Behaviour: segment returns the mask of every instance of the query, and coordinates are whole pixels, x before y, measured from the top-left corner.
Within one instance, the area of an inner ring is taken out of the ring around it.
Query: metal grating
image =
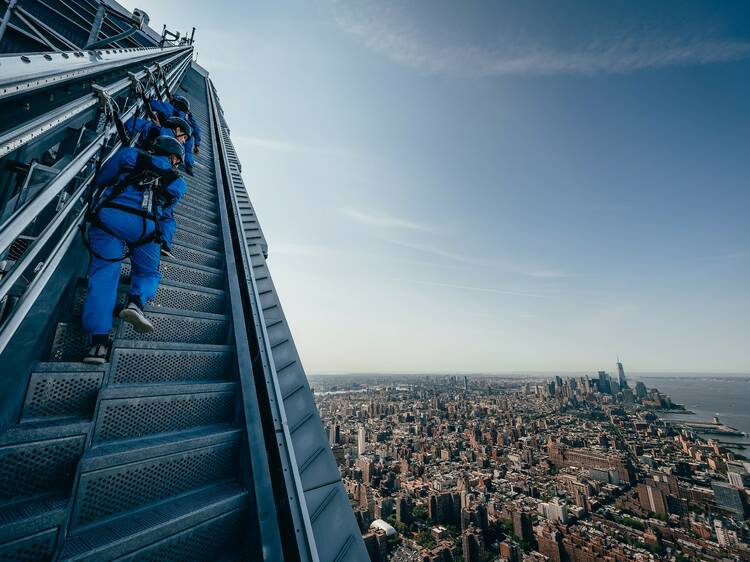
[[[87,351],[87,337],[81,325],[76,323],[65,322],[61,322],[57,324],[53,340],[50,356],[50,361],[80,361]],[[112,334],[110,334],[110,339],[112,338]]]
[[[231,359],[229,350],[217,351],[169,350],[133,349],[120,348],[113,352],[110,384],[134,384],[168,382],[227,380],[231,378]]]
[[[174,245],[171,250],[171,253],[180,261],[208,267],[221,268],[223,264],[223,262],[221,254],[215,253],[208,253],[204,252],[184,246],[178,245]]]
[[[224,275],[218,272],[209,271],[162,261],[160,265],[160,272],[163,279],[179,281],[203,287],[216,288],[221,288],[224,283]],[[131,273],[130,263],[124,262],[121,272],[121,281],[130,283]]]
[[[211,238],[192,233],[178,228],[175,234],[174,239],[175,244],[180,242],[215,251],[220,250],[222,245],[221,240],[217,238]]]
[[[41,494],[45,494],[66,489],[71,483],[78,459],[82,455],[85,437],[82,435],[10,446],[0,448],[0,503],[7,503]]]
[[[175,536],[148,547],[130,556],[123,558],[122,561],[163,562],[185,562],[192,561],[196,562],[216,559],[219,552],[234,552],[243,550],[242,545],[246,528],[245,521],[247,514],[244,509],[238,509],[198,525]]]
[[[218,230],[215,225],[208,225],[196,220],[193,220],[184,216],[176,216],[176,221],[177,219],[180,228],[187,228],[188,230],[209,236],[218,236]]]
[[[162,284],[160,285],[154,298],[149,304],[152,306],[163,307],[218,314],[223,313],[225,306],[223,294],[211,293],[192,290]]]
[[[227,320],[162,314],[146,312],[146,316],[154,325],[154,331],[149,333],[137,333],[131,324],[123,322],[120,327],[119,335],[123,338],[144,341],[156,341],[201,343],[214,344],[222,344],[226,342],[228,325]]]
[[[236,476],[238,464],[238,453],[236,441],[171,455],[138,463],[134,463],[81,475],[75,511],[72,517],[71,527],[79,526],[139,507],[154,501],[174,496],[209,484]]]
[[[0,545],[0,561],[29,562],[45,562],[51,559],[57,534],[57,528],[53,528]]]
[[[93,442],[99,443],[137,437],[229,422],[233,417],[235,398],[234,392],[213,392],[185,395],[103,400],[100,404]]]
[[[93,411],[97,394],[102,382],[103,372],[74,372],[72,373],[32,373],[22,415],[23,419],[53,417],[78,416],[90,416]]]

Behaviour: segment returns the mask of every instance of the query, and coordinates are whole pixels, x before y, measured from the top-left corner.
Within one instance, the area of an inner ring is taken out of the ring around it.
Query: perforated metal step
[[[162,342],[152,343],[142,342],[121,342],[121,346],[115,349],[112,354],[109,384],[152,384],[156,383],[230,380],[234,375],[232,347],[224,345],[169,344]],[[125,347],[129,343],[133,347]]]
[[[246,520],[246,508],[249,498],[246,490],[235,484],[228,483],[215,486],[167,501],[82,531],[73,531],[65,543],[60,560],[72,561],[137,560],[181,561],[186,560],[213,560],[230,545],[234,551],[242,552],[242,537],[247,528],[239,528],[236,522]]]
[[[171,309],[222,314],[226,307],[225,294],[223,290],[205,288],[185,283],[181,283],[170,280],[166,280],[159,285],[155,297],[146,305],[145,310],[162,311],[159,309]],[[82,313],[86,295],[86,288],[80,285],[76,290],[71,310],[70,320],[79,319]],[[116,305],[123,306],[127,305],[127,297],[129,286],[123,284],[119,287],[117,296]]]
[[[76,466],[83,452],[85,435],[80,434],[35,441],[21,442],[0,447],[0,508],[8,508],[17,503],[41,497],[69,493]],[[22,439],[23,432],[16,432],[15,435]]]
[[[194,384],[109,387],[101,393],[93,432],[92,445],[204,427],[227,425],[232,423],[235,417],[237,390],[235,383],[206,383]]]
[[[187,282],[196,286],[219,289],[224,286],[224,273],[220,270],[188,263],[179,263],[169,259],[165,259],[161,261],[159,269],[163,279]],[[125,261],[122,266],[121,273],[121,282],[130,283],[131,267],[129,261]]]
[[[101,367],[88,366],[81,363],[70,363],[58,364],[40,364],[31,375],[21,417],[22,422],[72,418],[91,418],[99,389],[102,383],[105,372]]]
[[[238,477],[239,431],[207,432],[194,432],[198,437],[177,442],[164,438],[141,442],[131,441],[115,447],[92,449],[81,462],[81,471],[70,521],[71,528],[83,528],[148,505],[154,502],[176,497],[222,481],[231,481]],[[177,450],[169,454],[169,446]]]
[[[143,341],[153,341],[183,343],[226,344],[228,335],[228,321],[225,316],[205,313],[194,312],[183,315],[151,312],[146,310],[144,313],[154,326],[154,331],[149,333],[137,333],[131,324],[125,322],[121,323],[117,333],[118,338]]]

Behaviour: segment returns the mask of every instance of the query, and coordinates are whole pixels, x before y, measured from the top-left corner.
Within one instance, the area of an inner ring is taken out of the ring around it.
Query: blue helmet
[[[185,151],[183,145],[173,137],[164,135],[157,137],[153,143],[153,149],[155,154],[162,155],[174,155],[179,158],[180,162],[184,162]]]
[[[189,101],[186,97],[182,96],[175,96],[172,101],[172,105],[179,111],[186,113],[190,110],[190,105]]]
[[[178,127],[182,129],[189,138],[192,134],[192,127],[186,120],[179,117],[170,117],[163,122],[163,125],[171,129],[174,129]]]

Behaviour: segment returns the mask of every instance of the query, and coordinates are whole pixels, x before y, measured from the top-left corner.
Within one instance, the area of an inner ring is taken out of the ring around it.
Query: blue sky
[[[197,27],[198,61],[209,70],[221,96],[249,190],[270,245],[270,266],[307,372],[439,372],[588,371],[611,367],[618,353],[630,370],[749,372],[750,260],[748,169],[750,158],[750,5],[746,2],[484,2],[340,0],[249,2],[167,0],[147,9],[155,29]]]

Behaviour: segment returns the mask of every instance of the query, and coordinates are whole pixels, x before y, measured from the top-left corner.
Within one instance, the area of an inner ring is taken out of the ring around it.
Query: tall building
[[[598,374],[598,381],[597,381],[599,392],[606,394],[612,394],[612,390],[610,382],[610,378],[609,374],[604,371],[599,371]]]
[[[340,425],[333,423],[329,428],[329,445],[333,446],[340,443]]]
[[[622,390],[628,387],[623,365],[618,359],[617,364],[619,385],[621,390]]]
[[[523,541],[530,542],[533,540],[533,530],[531,514],[521,510],[513,511],[513,532],[514,536]]]
[[[482,539],[480,531],[472,527],[463,534],[462,543],[463,556],[464,562],[481,562],[483,556]]]
[[[636,382],[635,391],[636,397],[639,399],[645,399],[648,393],[647,389],[644,383],[640,381]]]
[[[358,429],[358,437],[357,441],[358,445],[358,455],[360,456],[365,453],[366,445],[366,434],[364,426],[360,425]]]

